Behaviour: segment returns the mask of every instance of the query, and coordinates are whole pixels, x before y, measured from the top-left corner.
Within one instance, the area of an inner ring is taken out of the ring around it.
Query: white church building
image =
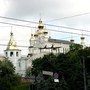
[[[4,50],[4,51],[6,58],[8,58],[13,64],[15,68],[16,72],[18,72],[18,59],[22,58],[21,57],[21,50],[18,49],[15,41],[13,35],[12,31],[10,34],[10,39],[7,46],[6,50]]]
[[[21,54],[21,50],[19,49],[18,48],[16,43],[14,39],[14,36],[12,32],[10,34],[10,39],[7,46],[6,50],[4,50],[5,56],[6,57],[12,62],[15,67],[16,74],[17,73],[18,73],[23,76],[25,76],[26,69],[30,67],[32,67],[32,61],[37,58],[42,57],[46,54],[51,53],[57,54],[58,53],[65,53],[69,51],[69,47],[71,43],[70,41],[61,40],[50,38],[50,36],[48,36],[48,30],[46,30],[46,29],[41,19],[40,18],[37,29],[35,32],[36,33],[31,34],[30,41],[29,52],[27,56],[23,57]]]
[[[37,58],[41,57],[46,54],[51,53],[57,54],[58,53],[65,53],[69,51],[69,45],[72,43],[69,41],[61,40],[50,38],[52,37],[48,36],[48,29],[47,31],[41,19],[39,20],[39,24],[35,33],[33,34],[31,34],[30,43],[29,52],[28,56],[31,62],[33,62],[31,61]]]
[[[22,50],[18,49],[15,39],[14,41],[14,36],[12,32],[10,34],[10,39],[7,46],[6,50],[4,50],[5,57],[9,60],[11,61],[15,68],[15,72],[23,76],[25,76],[25,72],[27,68],[26,66],[27,64],[26,65],[27,57],[22,57],[21,52],[21,51]]]

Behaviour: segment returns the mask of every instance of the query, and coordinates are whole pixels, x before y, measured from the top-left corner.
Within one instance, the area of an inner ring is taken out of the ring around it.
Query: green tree
[[[83,46],[79,44],[71,43],[70,47],[70,51],[79,50],[83,48]]]
[[[55,84],[54,82],[50,82],[49,78],[48,80],[47,78],[45,81],[41,81],[47,84],[44,85],[47,85],[47,88],[49,88],[45,90],[49,90],[50,88],[50,84],[51,86],[51,87],[55,89],[56,88],[58,88],[58,90],[73,90],[71,89],[76,90],[83,90],[83,75],[82,64],[81,60],[82,60],[80,56],[79,55],[80,49],[77,50],[76,48],[76,50],[68,52],[69,53],[63,54],[55,55],[51,53],[52,54],[46,55],[44,55],[44,57],[36,59],[33,62],[33,66],[32,71],[34,75],[37,75],[44,70],[48,71],[57,72],[59,75],[59,83]],[[53,77],[50,77],[49,75],[49,77],[53,79]],[[41,86],[45,86],[43,85],[41,85]],[[46,83],[50,83],[48,84]]]
[[[17,86],[19,83],[20,85],[20,76],[16,74],[15,73],[15,69],[13,65],[9,60],[5,59],[5,60],[0,61],[0,90],[9,90],[12,88],[10,87]]]
[[[26,71],[26,77],[30,77],[32,75],[31,71],[31,67],[28,67]]]
[[[87,47],[83,49],[81,45],[77,44],[72,45],[75,47],[69,51],[69,52],[65,54],[61,54],[55,55],[53,53],[46,55],[45,54],[42,58],[38,58],[33,61],[33,68],[31,70],[32,74],[36,76],[44,70],[48,71],[57,72],[59,75],[59,81],[61,82],[57,83],[54,83],[53,81],[53,77],[49,76],[48,75],[48,79],[44,78],[45,79],[40,82],[38,83],[37,84],[39,89],[40,87],[40,90],[43,90],[42,86],[43,88],[44,86],[45,90],[55,90],[55,87],[58,90],[82,90],[84,89],[83,78],[83,57],[85,61],[86,70],[90,77],[90,47]],[[53,89],[50,89],[51,88]]]

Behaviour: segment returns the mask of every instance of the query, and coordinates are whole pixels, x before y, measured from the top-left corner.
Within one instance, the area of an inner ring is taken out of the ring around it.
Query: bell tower
[[[83,47],[84,49],[85,47],[85,41],[84,43],[85,37],[83,36],[79,39],[81,39],[81,44]]]
[[[44,48],[48,41],[48,32],[45,27],[45,26],[42,21],[41,18],[38,23],[37,30],[36,29],[35,33],[31,34],[30,43],[29,52],[28,57],[30,57],[30,62],[32,67],[32,60],[36,59],[39,55],[40,57],[42,53],[41,54],[41,49],[39,48]]]
[[[6,57],[12,62],[15,68],[16,74],[18,71],[18,59],[20,59],[21,55],[21,50],[18,49],[15,41],[13,35],[12,30],[10,33],[10,39],[7,46],[6,50],[4,50],[5,56]]]

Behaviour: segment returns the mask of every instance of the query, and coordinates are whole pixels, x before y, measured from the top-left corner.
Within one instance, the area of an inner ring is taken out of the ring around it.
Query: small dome
[[[34,37],[38,37],[38,33],[36,32],[34,35]]]
[[[86,37],[81,37],[81,40],[84,40],[85,38]]]
[[[43,32],[45,35],[49,33],[48,32],[47,30],[43,30],[45,31]]]
[[[34,36],[35,35],[31,34],[31,40],[35,40]]]
[[[44,27],[44,26],[41,19],[40,18],[38,28],[41,29],[45,28]]]
[[[7,49],[12,50],[18,49],[17,48],[17,46],[13,36],[13,33],[11,31],[10,35],[10,39],[8,43]]]
[[[72,39],[69,41],[72,43],[75,41]]]

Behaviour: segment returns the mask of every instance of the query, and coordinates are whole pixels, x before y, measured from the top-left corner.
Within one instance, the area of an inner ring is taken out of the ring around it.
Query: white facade
[[[21,55],[21,50],[7,50],[7,49],[3,52],[5,52],[5,56],[12,62],[15,68],[16,73],[18,73],[18,59],[20,59]]]
[[[10,39],[7,47],[5,51],[4,49],[5,57],[6,57],[12,62],[15,67],[16,74],[17,73],[18,73],[23,76],[25,76],[26,70],[27,68],[32,67],[32,61],[37,58],[42,57],[46,54],[51,53],[56,53],[54,54],[61,53],[65,53],[69,51],[69,47],[70,43],[69,41],[61,40],[53,39],[48,36],[48,32],[45,28],[41,20],[39,21],[38,30],[33,34],[31,34],[30,43],[29,52],[28,56],[22,56],[21,54],[21,50],[18,49],[15,41],[13,37],[13,33],[11,31],[10,35]]]
[[[7,60],[10,60],[14,66],[15,68],[15,72],[23,76],[25,76],[26,65],[25,67],[26,63],[24,62],[28,60],[26,60],[27,58],[26,57],[22,57],[21,54],[21,50],[18,49],[15,41],[13,35],[12,31],[10,34],[10,39],[7,47],[5,51],[4,49],[5,57],[9,59]]]
[[[26,56],[22,56],[18,61],[18,71],[19,73],[23,78],[26,74],[26,69],[30,66],[26,66],[28,65],[28,58]]]
[[[48,32],[44,27],[44,25],[40,19],[37,31],[33,34],[31,34],[30,43],[29,52],[28,57],[29,55],[29,60],[31,63],[30,64],[32,65],[32,60],[36,59],[37,58],[41,57],[46,54],[51,53],[56,53],[54,54],[59,53],[65,53],[69,51],[69,46],[71,42],[63,40],[53,39],[48,36]]]

